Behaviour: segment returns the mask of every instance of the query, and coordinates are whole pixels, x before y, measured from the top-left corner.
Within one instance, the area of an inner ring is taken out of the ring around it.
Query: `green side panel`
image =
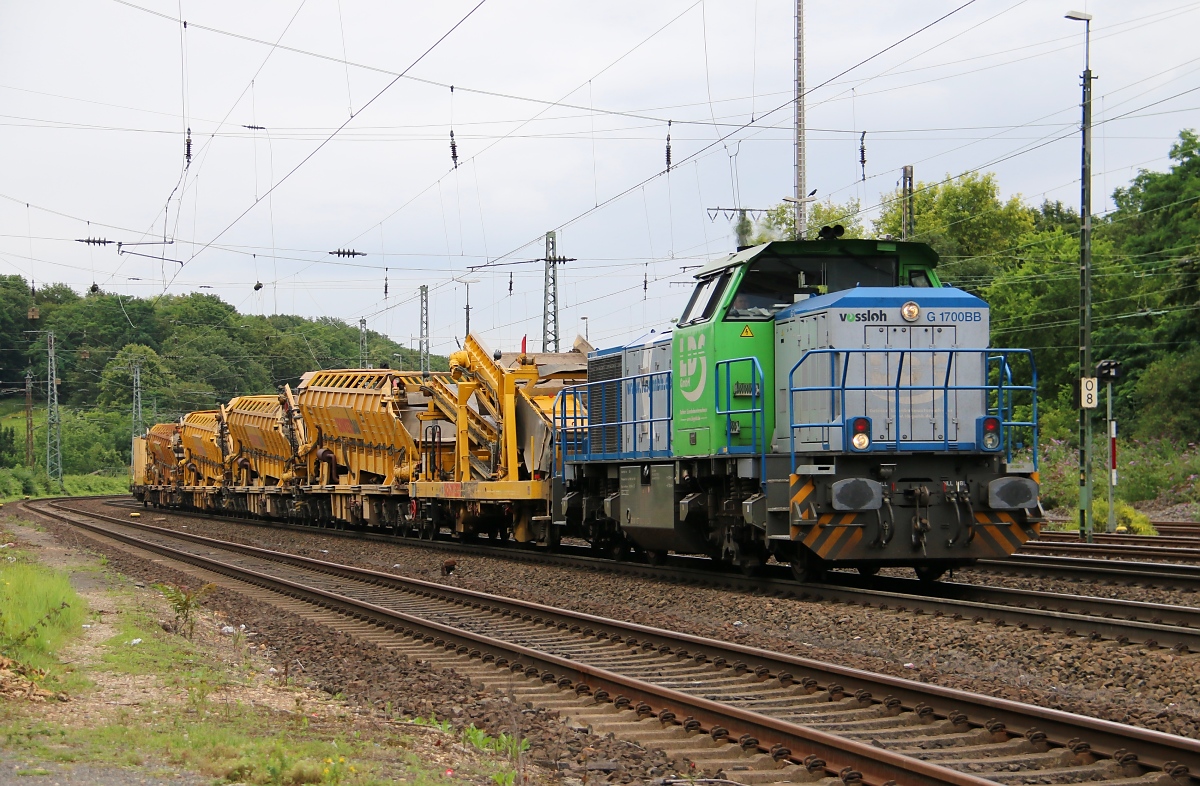
[[[767,446],[774,428],[773,380],[774,376],[774,321],[723,321],[741,277],[740,271],[730,283],[714,316],[706,322],[675,329],[672,350],[673,417],[672,448],[676,456],[699,456],[727,454],[730,446],[762,449]],[[727,416],[717,414],[719,398],[722,410],[762,409],[757,415],[746,413]],[[755,357],[762,375],[756,373],[752,362],[742,362],[720,365],[725,361]]]

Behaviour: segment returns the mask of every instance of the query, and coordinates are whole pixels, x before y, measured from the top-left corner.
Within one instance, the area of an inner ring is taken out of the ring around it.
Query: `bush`
[[[1158,533],[1151,523],[1149,516],[1137,510],[1130,504],[1120,499],[1115,499],[1116,513],[1116,522],[1118,529],[1125,528],[1130,534],[1145,535],[1157,535]],[[1093,502],[1094,531],[1105,531],[1108,514],[1108,506],[1106,493],[1101,490],[1097,490],[1097,495]]]

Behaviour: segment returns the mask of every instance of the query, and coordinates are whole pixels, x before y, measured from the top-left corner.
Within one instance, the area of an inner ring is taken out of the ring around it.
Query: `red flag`
[[[521,353],[524,354],[526,353],[527,343],[527,335],[522,337],[521,348]]]

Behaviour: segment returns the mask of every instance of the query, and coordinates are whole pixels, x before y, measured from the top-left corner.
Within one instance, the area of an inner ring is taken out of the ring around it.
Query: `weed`
[[[269,779],[267,782],[273,786],[283,786],[284,782],[284,777],[290,767],[290,762],[284,751],[277,746],[272,752],[264,768]]]
[[[490,779],[499,786],[514,786],[517,773],[512,770],[502,770],[492,774]]]
[[[175,616],[175,627],[176,631],[184,634],[189,640],[194,636],[195,614],[202,599],[216,590],[217,586],[211,582],[191,591],[183,585],[161,584],[155,586],[163,595],[171,606]]]
[[[462,730],[461,736],[464,743],[470,744],[481,750],[505,755],[514,760],[523,752],[529,749],[529,740],[522,738],[518,738],[503,732],[494,737],[472,724]]]
[[[449,733],[453,731],[453,725],[448,721],[441,721],[437,720],[436,716],[431,714],[429,718],[417,717],[413,719],[414,725],[429,726],[436,728],[444,732]]]

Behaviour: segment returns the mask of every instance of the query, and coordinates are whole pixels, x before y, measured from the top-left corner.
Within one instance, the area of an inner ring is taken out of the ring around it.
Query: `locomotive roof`
[[[775,316],[776,322],[801,314],[833,308],[858,309],[897,308],[909,301],[914,301],[924,307],[987,309],[987,303],[971,293],[952,287],[858,287],[802,300],[778,312]]]
[[[695,273],[695,278],[702,278],[721,270],[750,262],[762,256],[784,257],[813,256],[827,257],[832,256],[877,256],[881,253],[901,253],[912,261],[922,263],[932,267],[936,266],[938,259],[936,252],[926,244],[906,241],[865,239],[836,239],[832,240],[791,241],[773,241],[755,246],[744,248],[729,256],[706,264]]]

